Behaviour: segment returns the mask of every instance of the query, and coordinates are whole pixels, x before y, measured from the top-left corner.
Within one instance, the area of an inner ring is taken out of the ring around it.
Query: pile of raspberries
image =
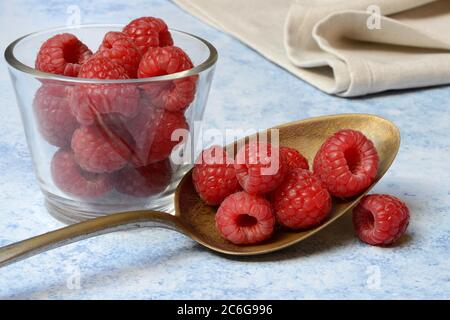
[[[193,170],[192,177],[195,188],[202,200],[208,205],[219,206],[215,215],[216,227],[222,236],[235,244],[256,244],[268,239],[275,231],[276,227],[294,230],[307,230],[322,224],[328,217],[332,209],[332,197],[344,199],[360,195],[373,183],[377,175],[379,159],[375,146],[364,134],[355,130],[345,129],[335,133],[325,141],[315,156],[311,172],[307,160],[299,151],[288,147],[277,147],[268,143],[251,141],[239,149],[234,158],[230,157],[225,149],[219,146],[214,146],[203,151],[197,160]],[[353,222],[356,232],[361,240],[372,245],[386,246],[396,241],[405,231],[409,222],[409,210],[401,200],[389,195],[369,195],[364,197],[353,211]]]
[[[172,168],[168,158],[179,141],[172,141],[171,136],[175,129],[189,129],[184,112],[195,99],[197,76],[191,76],[168,81],[129,83],[95,83],[48,80],[41,79],[42,85],[35,95],[33,106],[40,134],[49,143],[59,148],[51,162],[51,171],[54,183],[62,191],[77,198],[91,199],[103,196],[113,189],[125,194],[137,197],[147,197],[163,191],[171,181]],[[131,22],[123,28],[122,32],[107,32],[95,54],[74,35],[67,33],[56,35],[44,42],[38,53],[35,66],[39,71],[71,77],[106,80],[119,80],[148,78],[181,72],[193,68],[192,60],[181,48],[174,46],[171,34],[164,20],[152,17],[142,17]]]

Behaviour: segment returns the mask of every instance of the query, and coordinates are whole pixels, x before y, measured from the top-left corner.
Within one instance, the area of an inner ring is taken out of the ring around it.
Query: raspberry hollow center
[[[236,224],[241,227],[249,227],[253,226],[257,224],[257,219],[254,217],[250,215],[246,214],[240,214],[236,219]]]
[[[361,156],[358,150],[354,147],[353,147],[344,151],[344,156],[346,160],[349,170],[353,173],[355,173],[361,162]]]
[[[364,209],[363,217],[364,227],[365,230],[371,230],[374,228],[375,220],[374,216],[370,210]]]
[[[66,45],[63,49],[63,53],[64,59],[67,63],[78,64],[79,62],[79,56],[76,43],[73,45]]]

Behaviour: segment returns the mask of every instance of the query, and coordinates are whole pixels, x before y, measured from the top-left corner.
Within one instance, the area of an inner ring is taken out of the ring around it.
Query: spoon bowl
[[[393,162],[398,152],[400,144],[400,134],[398,128],[391,122],[378,116],[365,114],[344,114],[306,119],[278,126],[271,129],[278,129],[280,145],[294,148],[300,151],[312,165],[315,154],[326,139],[334,133],[342,129],[352,129],[360,131],[373,141],[380,159],[377,176],[374,182],[365,192],[358,196],[346,199],[333,199],[333,208],[327,220],[317,227],[304,231],[296,231],[284,229],[280,229],[269,239],[259,244],[251,245],[235,245],[220,236],[215,227],[215,213],[217,208],[205,204],[200,198],[196,192],[192,182],[191,170],[184,176],[177,188],[175,195],[175,215],[147,210],[119,213],[79,223],[1,248],[0,249],[0,267],[50,249],[98,235],[116,231],[142,227],[163,227],[175,230],[183,233],[200,244],[214,251],[231,255],[254,255],[263,254],[279,250],[300,242],[326,227],[354,207],[359,201],[382,177],[387,171]],[[266,131],[269,137],[271,128]],[[238,141],[232,147],[237,148]]]
[[[342,114],[344,115],[327,116],[297,121],[272,128],[279,130],[280,145],[294,148],[300,151],[308,160],[311,166],[316,153],[325,140],[334,133],[342,129],[354,129],[362,132],[373,142],[378,152],[380,160],[377,176],[373,184],[359,196],[346,199],[338,199],[333,197],[333,208],[327,220],[317,227],[304,231],[297,231],[285,229],[280,229],[269,239],[261,243],[253,245],[236,245],[228,241],[221,236],[215,227],[214,215],[217,208],[206,205],[197,194],[192,183],[191,172],[187,173],[180,183],[176,191],[175,200],[176,216],[192,229],[192,233],[196,234],[198,242],[212,250],[231,255],[254,255],[267,253],[279,250],[292,245],[307,238],[326,227],[354,207],[359,201],[382,177],[387,171],[396,157],[400,144],[400,134],[398,128],[391,122],[378,116],[363,114]]]

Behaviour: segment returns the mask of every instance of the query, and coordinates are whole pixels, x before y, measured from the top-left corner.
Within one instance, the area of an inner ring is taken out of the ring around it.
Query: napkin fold
[[[346,97],[359,96],[394,89],[403,89],[438,85],[450,83],[450,0],[244,0],[173,0],[182,8],[213,26],[234,36],[272,61],[325,92]]]

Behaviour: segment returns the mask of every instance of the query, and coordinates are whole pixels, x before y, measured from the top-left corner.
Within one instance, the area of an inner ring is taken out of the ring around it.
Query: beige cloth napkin
[[[446,84],[450,83],[450,0],[237,0],[174,0],[179,6],[208,23],[236,37],[272,61],[325,92],[347,97],[363,95],[393,89],[401,89]]]

